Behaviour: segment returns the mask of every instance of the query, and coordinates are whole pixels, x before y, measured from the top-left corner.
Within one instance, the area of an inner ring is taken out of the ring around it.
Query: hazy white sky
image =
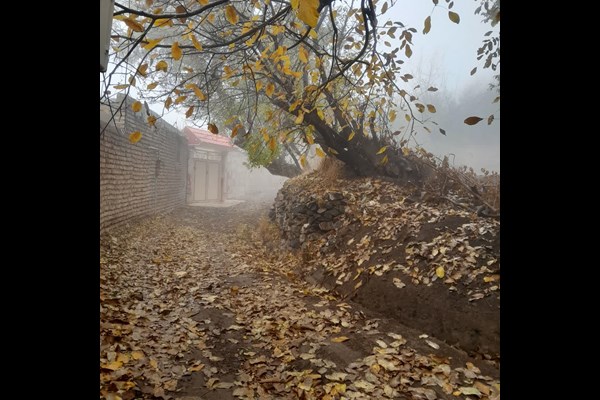
[[[404,63],[407,69],[417,68],[419,64],[427,66],[432,63],[439,67],[440,79],[444,80],[449,91],[457,94],[475,82],[485,85],[492,80],[493,72],[489,69],[483,70],[476,58],[476,52],[480,46],[486,32],[490,30],[498,31],[499,25],[493,28],[488,24],[481,23],[481,15],[474,15],[474,10],[480,3],[473,0],[456,0],[452,10],[460,15],[460,23],[456,24],[450,21],[448,15],[444,0],[439,0],[439,6],[434,9],[433,0],[398,0],[396,4],[388,10],[385,16],[393,20],[399,20],[407,26],[417,28],[418,34],[413,35],[413,56]],[[431,31],[426,35],[422,34],[425,18],[431,14]],[[470,72],[476,65],[479,69],[475,75],[470,76]]]

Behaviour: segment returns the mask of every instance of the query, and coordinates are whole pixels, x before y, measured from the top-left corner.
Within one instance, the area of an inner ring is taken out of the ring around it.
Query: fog
[[[482,168],[492,171],[500,172],[500,109],[499,102],[493,103],[494,99],[500,94],[494,89],[490,91],[489,86],[490,81],[483,79],[475,79],[456,94],[446,89],[443,83],[428,82],[424,81],[420,82],[423,87],[435,86],[440,89],[436,92],[425,92],[419,97],[424,102],[434,104],[437,110],[436,114],[430,114],[431,120],[437,122],[440,128],[445,130],[446,136],[442,135],[438,128],[429,133],[416,124],[417,133],[416,142],[430,152],[441,157],[449,154],[449,159],[455,166],[464,165],[474,168],[477,173]],[[478,116],[485,119],[475,125],[469,126],[464,123],[465,117]],[[489,126],[486,119],[494,113],[494,121]],[[403,126],[400,120],[393,125],[394,130]]]

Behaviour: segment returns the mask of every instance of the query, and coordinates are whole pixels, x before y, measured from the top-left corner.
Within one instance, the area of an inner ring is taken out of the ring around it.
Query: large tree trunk
[[[345,163],[357,176],[385,176],[393,179],[399,183],[420,185],[425,175],[423,168],[414,161],[403,156],[398,149],[389,146],[383,154],[376,154],[385,144],[381,143],[376,137],[364,135],[359,131],[350,142],[346,139],[353,130],[347,126],[340,134],[319,117],[315,110],[305,115],[305,120],[314,126],[318,134],[315,138],[315,142],[319,144],[327,153]],[[382,162],[387,155],[387,162]],[[330,151],[329,148],[334,149],[336,153]]]

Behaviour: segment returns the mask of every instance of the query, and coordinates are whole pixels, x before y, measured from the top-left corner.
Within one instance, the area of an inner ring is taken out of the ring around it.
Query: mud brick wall
[[[148,125],[146,121],[147,116],[144,109],[140,112],[134,113],[131,108],[134,99],[128,98],[116,120],[116,124],[111,123],[100,138],[100,230],[121,224],[131,219],[166,211],[185,204],[188,155],[187,141],[176,128],[162,121],[156,122],[156,129]],[[129,142],[129,133],[140,130],[143,138],[135,144]],[[105,126],[110,116],[106,109],[101,109],[101,129]]]

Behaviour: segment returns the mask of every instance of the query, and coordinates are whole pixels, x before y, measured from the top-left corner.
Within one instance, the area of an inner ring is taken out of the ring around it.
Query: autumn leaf
[[[114,362],[109,362],[111,363],[101,365],[101,369],[102,368],[114,371],[119,369],[123,364],[121,361],[112,361]]]
[[[473,387],[460,387],[459,390],[463,395],[475,395],[481,398],[482,394],[477,388]]]
[[[147,117],[147,123],[151,126],[155,126],[155,125],[157,118],[154,116],[151,115]]]
[[[435,271],[438,278],[444,278],[445,274],[445,271],[443,267],[442,266],[438,266]]]
[[[436,109],[434,105],[430,104],[429,105],[428,103],[427,108],[430,113],[436,113]]]
[[[147,90],[152,90],[157,87],[158,83],[159,82],[153,82],[147,85]]]
[[[238,124],[232,129],[231,138],[235,138],[233,137],[237,136],[239,130],[243,128],[243,126],[242,124]]]
[[[440,133],[445,136],[446,136],[446,131],[444,129],[440,128],[439,129]]]
[[[268,146],[271,151],[274,152],[276,148],[277,145],[275,137],[271,137],[269,140]]]
[[[182,55],[182,51],[179,47],[179,46],[178,42],[174,42],[171,47],[171,54],[173,59],[177,60],[181,59]]]
[[[136,132],[132,132],[129,136],[129,141],[133,144],[137,143],[142,137],[142,135],[140,131],[134,131]]]
[[[193,372],[201,371],[205,366],[205,365],[201,363],[199,364],[188,368],[188,371]]]
[[[396,287],[398,288],[402,288],[406,286],[399,278],[393,278],[393,282]]]
[[[269,97],[271,97],[273,95],[275,88],[274,84],[272,83],[268,83],[265,90],[265,94]]]
[[[423,34],[428,34],[431,28],[431,17],[429,16],[425,19],[424,24]]]
[[[494,119],[494,115],[492,114],[488,117],[487,122],[488,123],[486,124],[491,125],[491,123],[492,123]]]
[[[349,141],[350,141],[354,138],[355,134],[355,133],[353,130],[349,135],[347,139]]]
[[[345,342],[345,341],[349,340],[349,338],[345,336],[342,336],[338,337],[331,339],[332,342],[337,343]]]
[[[165,107],[165,108],[169,109],[171,105],[173,102],[172,98],[170,97],[168,97],[165,101],[164,105]]]
[[[296,118],[294,122],[297,124],[302,124],[304,117],[304,113],[300,112]]]
[[[207,99],[205,95],[201,90],[196,84],[190,84],[186,85],[186,88],[191,89],[192,89],[200,101],[204,101]]]
[[[303,46],[299,46],[298,54],[300,61],[304,63],[304,64],[308,63],[308,56],[309,56],[308,52]]]
[[[477,67],[473,68],[470,72],[470,75],[474,75],[476,73],[477,69]]]
[[[118,85],[114,85],[113,87],[118,90],[126,89],[131,85],[125,84],[120,84]]]
[[[219,131],[216,125],[212,123],[209,123],[208,126],[208,130],[212,133],[216,135]]]
[[[409,45],[406,45],[405,48],[405,53],[406,57],[410,58],[412,55],[412,51]]]
[[[319,0],[303,0],[299,2],[297,11],[298,17],[301,20],[312,28],[315,28],[318,20],[319,14],[317,10],[319,4]]]
[[[144,64],[138,67],[137,71],[140,75],[145,77],[147,75],[148,63],[144,63]]]
[[[483,118],[478,117],[474,116],[473,116],[466,118],[464,121],[465,124],[470,125],[474,125],[481,121]]]
[[[160,39],[149,39],[147,44],[143,46],[144,49],[148,51],[152,50],[155,47],[162,41],[162,38],[158,38]]]
[[[239,18],[238,17],[237,11],[235,9],[232,5],[227,5],[225,9],[225,14],[227,21],[228,21],[232,24],[236,24],[237,23]]]
[[[189,118],[192,114],[194,110],[194,106],[190,106],[186,112],[185,114],[186,118]]]
[[[141,111],[142,107],[142,103],[138,101],[135,101],[131,106],[132,110],[137,113],[137,112]]]
[[[388,7],[388,3],[386,2],[385,2],[381,10],[381,14],[385,13],[387,11]]]
[[[182,96],[178,96],[175,100],[174,104],[180,104],[187,99],[187,96],[185,95],[180,95]]]
[[[183,14],[187,13],[187,11],[185,7],[181,5],[178,5],[176,8],[176,13],[179,14]],[[185,23],[186,19],[185,17],[183,18],[179,18],[179,21],[183,23]]]
[[[300,163],[302,168],[306,168],[307,164],[306,158],[306,154],[302,154],[302,156],[300,158]]]
[[[190,33],[192,43],[195,48],[199,51],[202,51],[203,49],[203,48],[200,42],[196,39],[195,35],[191,34]]]
[[[153,26],[164,28],[172,26],[173,24],[172,20],[169,18],[156,18],[158,19],[154,20]]]
[[[166,61],[162,60],[155,65],[155,70],[158,71],[162,71],[167,72],[168,65]]]
[[[209,2],[209,0],[197,0],[202,6],[203,4],[203,6],[208,4]]]
[[[309,132],[306,135],[306,139],[308,143],[312,145],[313,143],[314,145],[314,139],[313,135]]]
[[[316,155],[321,158],[325,157],[325,153],[319,148],[317,147],[315,150]]]
[[[122,21],[126,23],[126,25],[134,31],[138,32],[142,32],[144,31],[144,27],[138,22],[133,19],[129,18],[127,18]]]
[[[459,24],[460,20],[460,18],[458,14],[454,12],[450,11],[448,13],[449,19],[453,22],[457,24]]]
[[[387,150],[387,146],[383,146],[383,148],[382,146],[376,154],[378,155],[383,153]]]

